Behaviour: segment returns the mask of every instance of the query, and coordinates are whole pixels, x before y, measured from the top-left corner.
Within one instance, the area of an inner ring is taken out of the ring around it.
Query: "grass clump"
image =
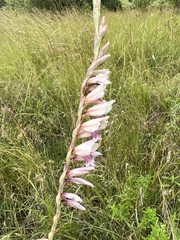
[[[141,13],[133,11],[126,13],[105,13],[109,28],[107,39],[111,42],[111,59],[108,63],[112,72],[111,76],[112,84],[108,99],[116,99],[116,104],[111,117],[113,122],[103,138],[101,149],[104,156],[98,161],[99,175],[89,176],[89,180],[96,183],[95,189],[78,189],[88,210],[84,213],[73,212],[68,208],[63,208],[62,221],[57,233],[57,239],[86,240],[149,239],[157,237],[161,239],[179,239],[179,210],[178,205],[179,193],[179,160],[180,156],[179,145],[180,78],[179,71],[179,16],[169,11],[162,13],[157,12]],[[63,16],[57,14],[36,12],[30,14],[2,11],[0,17],[0,102],[1,106],[0,119],[1,124],[0,147],[0,180],[1,184],[0,197],[0,233],[1,239],[33,239],[45,236],[51,226],[51,220],[54,214],[54,197],[57,192],[57,184],[75,123],[81,82],[92,59],[93,29],[88,14],[80,14],[75,11],[67,13]],[[150,214],[150,222],[145,221]]]

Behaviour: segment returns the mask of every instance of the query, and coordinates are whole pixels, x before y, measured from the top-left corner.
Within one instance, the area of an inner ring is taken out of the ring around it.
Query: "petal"
[[[82,211],[86,210],[85,207],[84,207],[80,204],[77,202],[73,200],[63,200],[63,202],[67,203],[67,204],[76,209],[82,210]]]
[[[83,200],[77,195],[73,193],[71,193],[63,192],[61,195],[62,197],[67,198],[73,200],[77,202],[82,202]]]
[[[102,73],[99,74],[95,77],[90,78],[87,83],[90,84],[98,84],[107,85],[112,83],[108,80],[108,75],[104,74],[100,74]]]
[[[85,162],[86,167],[91,166],[95,167],[93,166],[95,166],[94,161],[94,156],[90,155],[91,156],[87,156],[85,157],[86,163]]]
[[[86,174],[87,174],[91,171],[96,169],[92,166],[88,166],[90,167],[83,167],[70,170],[67,172],[67,176],[69,177],[78,176]]]
[[[85,94],[86,95],[93,91],[95,88],[96,90],[97,85],[95,84],[91,85],[87,85],[86,88],[84,95]]]
[[[103,156],[101,155],[103,154],[97,151],[95,151],[90,154],[95,158],[99,156]]]
[[[86,156],[75,155],[73,158],[74,161],[85,161],[85,158]]]
[[[92,133],[90,132],[84,131],[80,131],[78,135],[78,138],[87,138],[92,137]]]
[[[91,138],[95,140],[96,141],[98,141],[101,137],[100,131],[96,130],[98,131],[94,131],[93,133],[85,131],[82,131],[78,134],[78,138]]]
[[[88,141],[87,141],[81,144],[76,147],[75,148],[73,152],[74,152],[74,154],[80,155],[84,156],[82,155],[89,155],[89,154],[92,150],[92,148],[96,141],[93,139]]]
[[[102,155],[100,152],[96,151],[92,151],[90,154],[85,156],[75,155],[73,158],[74,161],[88,161],[86,160],[93,157],[94,158],[95,158]],[[99,146],[100,145],[96,146],[99,147]]]
[[[101,122],[100,123],[99,129],[97,130],[101,130],[106,128],[108,123],[108,120],[109,116],[108,116],[104,118],[103,118]]]
[[[101,134],[100,131],[94,131],[92,134],[92,138],[96,141],[97,141],[101,138]],[[93,146],[93,151],[94,149],[94,148],[96,145],[95,146],[96,142]]]
[[[105,92],[105,87],[107,86],[102,85],[98,85],[97,87],[86,96],[86,100],[85,101],[86,103],[90,103],[96,100],[100,99],[104,96]]]
[[[91,167],[95,167],[94,161],[96,157],[101,156],[99,155],[103,155],[99,152],[97,151],[92,151],[90,155],[84,156],[80,156],[76,155],[73,159],[75,161],[81,161],[85,162],[85,166],[88,167],[93,166]],[[97,148],[99,147],[99,143],[96,147]],[[76,176],[78,176],[77,174]],[[71,172],[70,173],[71,175]]]
[[[86,122],[81,125],[81,129],[89,132],[92,132],[103,129],[105,128],[101,128],[107,123],[107,121],[109,117],[110,116],[105,116],[107,117],[98,118],[90,120]]]
[[[64,180],[67,182],[71,182],[79,185],[83,184],[81,185],[87,185],[91,187],[94,187],[94,185],[88,181],[85,180],[81,178],[68,178]]]
[[[86,131],[93,132],[97,130],[98,130],[98,127],[99,129],[101,119],[99,118],[95,118],[97,119],[93,119],[86,122],[81,125],[81,129],[85,130]]]
[[[85,112],[85,115],[90,116],[101,116],[108,113],[110,110],[111,112],[112,106],[112,104],[116,101],[112,100],[111,101],[95,105],[89,109]]]
[[[99,148],[100,144],[101,143],[95,143],[93,146],[93,151],[90,153],[94,154],[92,153],[94,152]]]

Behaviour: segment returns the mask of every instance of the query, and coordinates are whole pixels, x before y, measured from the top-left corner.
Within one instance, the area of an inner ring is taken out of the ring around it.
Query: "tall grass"
[[[155,12],[141,14],[135,11],[126,13],[106,13],[109,29],[107,38],[111,43],[111,59],[108,63],[112,72],[111,76],[112,84],[108,99],[116,99],[116,104],[111,118],[113,122],[103,138],[101,149],[104,155],[98,162],[98,176],[94,175],[89,176],[88,180],[95,183],[96,187],[92,189],[79,188],[78,192],[83,197],[87,212],[80,213],[64,207],[60,226],[57,233],[57,239],[70,240],[124,240],[131,239],[135,240],[168,239],[178,240],[180,236],[179,229],[179,210],[178,203],[180,195],[179,186],[180,182],[179,171],[180,150],[179,145],[180,82],[179,67],[179,16],[168,12],[163,13]],[[54,199],[57,191],[58,178],[63,166],[72,131],[75,125],[76,116],[81,82],[92,59],[93,27],[88,14],[80,14],[75,11],[66,13],[62,15],[38,12],[29,14],[23,13],[19,14],[11,11],[2,11],[0,17],[0,101],[1,107],[0,118],[1,124],[0,147],[0,233],[1,239],[33,239],[45,236],[50,227],[55,208]]]

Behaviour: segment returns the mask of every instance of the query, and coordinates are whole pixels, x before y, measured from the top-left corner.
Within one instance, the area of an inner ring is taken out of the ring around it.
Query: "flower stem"
[[[53,240],[57,226],[61,213],[61,195],[63,192],[64,187],[65,183],[65,179],[70,166],[72,154],[72,152],[75,147],[75,146],[79,131],[81,127],[83,117],[83,113],[85,105],[84,89],[86,85],[87,82],[95,70],[97,58],[98,58],[99,50],[101,39],[98,35],[99,20],[100,10],[100,0],[93,0],[93,7],[94,5],[93,12],[95,29],[94,46],[94,59],[87,72],[81,88],[81,95],[80,102],[78,110],[78,116],[75,129],[74,130],[72,136],[71,144],[70,145],[69,150],[66,156],[66,161],[63,170],[63,172],[59,179],[59,186],[58,193],[56,197],[56,213],[54,217],[53,218],[53,223],[51,229],[51,230],[48,235],[48,240]]]
[[[85,100],[83,90],[83,86],[85,86],[87,82],[94,70],[94,61],[93,61],[87,72],[86,78],[85,79],[82,85],[81,92],[81,98],[78,110],[78,116],[76,124],[76,127],[73,132],[72,137],[72,138],[68,153],[67,152],[66,161],[63,170],[63,172],[59,179],[59,186],[58,193],[56,197],[56,213],[53,219],[53,224],[51,228],[51,230],[48,236],[48,238],[49,240],[53,240],[54,235],[56,230],[57,225],[60,218],[61,200],[61,195],[63,192],[65,181],[66,175],[70,165],[71,161],[72,152],[75,146],[75,145],[77,138],[82,122],[83,112],[85,104]]]
[[[48,238],[49,240],[53,240],[53,239],[57,225],[58,222],[60,217],[61,199],[61,195],[63,192],[65,181],[64,181],[68,170],[70,165],[72,152],[75,146],[75,141],[76,143],[78,133],[81,125],[82,120],[83,108],[84,104],[84,100],[81,98],[82,99],[79,106],[78,113],[78,118],[77,120],[76,127],[73,132],[72,139],[66,158],[66,162],[64,166],[63,172],[59,179],[59,186],[58,193],[56,197],[56,213],[53,219],[53,224],[50,232],[48,236]]]

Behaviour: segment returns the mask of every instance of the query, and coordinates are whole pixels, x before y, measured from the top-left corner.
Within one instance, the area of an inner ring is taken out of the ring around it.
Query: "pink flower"
[[[98,131],[94,131],[93,133],[85,131],[81,131],[78,135],[79,138],[87,138],[91,137],[92,138],[96,141],[98,141],[101,137],[101,135],[99,131],[97,130]]]
[[[68,204],[68,205],[76,209],[82,210],[82,211],[86,210],[84,206],[83,206],[77,202],[73,200],[66,200],[68,199],[62,201]]]
[[[105,129],[108,123],[108,121],[107,121],[109,117],[110,116],[105,116],[107,117],[103,117],[90,120],[86,122],[81,125],[81,129],[78,135],[79,138],[87,138],[91,137],[92,138],[96,141],[100,139],[101,136],[99,130]]]
[[[112,104],[116,101],[112,100],[111,101],[95,105],[87,110],[85,113],[85,115],[90,116],[104,116],[102,115],[109,113],[107,112],[111,111],[112,107]]]
[[[106,86],[102,85],[99,85],[87,95],[85,100],[86,104],[89,103],[96,103],[97,100],[101,100],[104,95]]]
[[[83,156],[85,155],[89,155],[93,149],[94,143],[95,145],[96,140],[92,139],[90,140],[85,142],[81,144],[74,148],[73,152],[74,154]]]
[[[97,86],[96,84],[92,84],[94,85],[90,85],[86,86],[85,95],[86,95],[93,91]]]
[[[103,154],[99,153],[101,152],[95,151],[93,152],[89,155],[85,156],[75,155],[72,159],[75,161],[87,161],[85,160],[89,159],[90,155],[91,156],[95,158]]]
[[[105,116],[107,117],[98,118],[90,120],[86,122],[81,125],[81,130],[87,131],[88,132],[92,132],[106,128],[108,121],[107,121],[109,117],[110,116]]]
[[[87,185],[91,187],[94,187],[94,185],[88,181],[85,180],[80,178],[66,178],[65,181],[67,182],[71,182],[79,185],[83,184],[81,185]]]
[[[96,156],[92,155],[87,155],[89,156],[76,156],[72,159],[75,161],[84,161],[86,166],[87,167],[91,166],[95,167],[94,160]]]
[[[68,177],[80,176],[81,175],[88,174],[90,171],[95,170],[95,167],[91,166],[86,167],[76,168],[68,171],[67,174]]]
[[[78,138],[89,138],[89,137],[93,138],[92,133],[90,132],[84,131],[80,131],[78,135]]]
[[[101,156],[99,155],[103,155],[99,152],[95,151],[90,154],[91,155],[83,156],[77,155],[73,157],[73,160],[76,161],[84,161],[86,166],[86,167],[91,166],[95,167],[94,161],[96,157]]]
[[[95,77],[93,77],[88,80],[88,84],[100,84],[105,86],[109,84],[111,84],[111,83],[108,79],[108,75],[107,74],[103,74],[101,73],[99,74]]]
[[[69,193],[63,192],[61,195],[62,197],[66,199],[70,199],[78,202],[82,202],[82,199],[77,195],[73,193]]]

